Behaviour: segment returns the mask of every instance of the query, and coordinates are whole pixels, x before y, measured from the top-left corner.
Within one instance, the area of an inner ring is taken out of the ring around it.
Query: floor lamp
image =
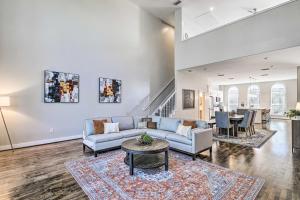
[[[2,107],[5,107],[10,106],[10,97],[8,96],[3,96],[1,97],[0,98],[0,110],[2,118],[7,134],[11,147],[12,150],[14,150],[11,140],[8,130],[4,117],[2,110]]]

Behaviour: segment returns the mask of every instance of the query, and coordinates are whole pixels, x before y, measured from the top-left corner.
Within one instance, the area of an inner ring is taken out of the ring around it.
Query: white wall
[[[258,54],[300,45],[300,1],[298,0],[276,8],[256,15],[209,32],[181,42],[181,15],[181,10],[176,10],[176,36],[175,59],[175,65],[176,69],[184,69],[222,61],[250,55]]]
[[[260,86],[260,107],[263,108],[270,108],[271,106],[271,87],[276,83],[282,83],[286,88],[286,97],[287,109],[295,109],[295,108],[297,101],[297,81],[298,80],[294,79],[293,80],[289,80],[273,82],[268,82],[254,83]],[[248,88],[250,84],[238,84],[236,85],[229,85],[223,86],[221,87],[224,93],[224,104],[227,108],[228,106],[228,89],[232,86],[236,86],[239,90],[239,105],[243,102],[245,103],[245,107],[248,107],[247,102],[247,96]]]
[[[175,117],[186,119],[199,119],[199,95],[201,91],[204,95],[208,95],[208,90],[207,92],[208,85],[208,81],[206,77],[198,74],[194,74],[193,72],[181,71],[176,71],[175,75],[176,87],[176,104]],[[183,109],[182,106],[182,90],[185,89],[195,90],[195,108],[193,109]],[[208,118],[208,99],[207,97],[206,103],[205,114],[206,118]]]
[[[159,20],[127,0],[120,1],[116,0],[28,0],[24,1],[14,0],[0,0],[0,95],[10,95],[12,99],[12,106],[3,110],[12,136],[13,143],[18,144],[28,142],[66,137],[71,138],[82,133],[83,119],[98,116],[125,115],[147,95],[155,93],[174,76],[173,48],[174,32],[170,27],[166,32],[166,26]],[[80,74],[80,104],[43,104],[43,73],[45,69],[76,73]],[[98,80],[99,76],[121,79],[123,83],[122,88],[122,104],[98,104]],[[7,137],[1,120],[0,123],[0,146],[8,144]],[[54,128],[54,134],[49,133],[50,128]]]

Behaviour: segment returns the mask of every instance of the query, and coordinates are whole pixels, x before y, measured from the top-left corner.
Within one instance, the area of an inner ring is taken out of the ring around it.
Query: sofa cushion
[[[107,123],[107,120],[105,119],[103,120],[93,120],[94,128],[94,133],[97,134],[103,134],[104,132],[104,123]]]
[[[209,126],[207,122],[206,121],[198,120],[196,121],[197,127],[198,128],[206,129],[210,127]]]
[[[133,117],[129,116],[122,116],[120,117],[112,117],[112,122],[116,123],[119,122],[119,127],[120,131],[124,130],[133,129],[135,128],[134,124]]]
[[[160,125],[161,117],[159,116],[150,116],[148,117],[152,118],[152,122],[156,122],[157,123],[157,127],[161,126]]]
[[[134,116],[133,119],[134,123],[134,127],[135,129],[138,128],[138,123],[143,121],[140,119],[144,118],[139,116]]]
[[[191,139],[191,126],[185,126],[181,124],[180,123],[176,131],[176,134],[183,136],[189,139]]]
[[[115,133],[119,132],[119,122],[115,122],[117,123],[104,123],[104,133],[106,134],[111,133]]]
[[[147,128],[152,129],[157,129],[157,122],[147,122]]]
[[[147,129],[147,134],[148,134],[153,137],[161,139],[165,139],[167,134],[172,133],[172,132],[162,130],[154,129]]]
[[[129,130],[125,130],[120,132],[123,136],[124,138],[128,138],[137,136],[141,135],[141,134],[146,132],[146,129],[131,129]]]
[[[138,122],[138,124],[136,128],[137,129],[147,129],[147,122]]]
[[[181,143],[189,145],[192,145],[192,140],[191,140],[184,136],[174,133],[169,133],[168,135],[167,133],[166,139],[172,141]]]
[[[161,118],[160,122],[159,129],[173,132],[176,132],[177,129],[179,124],[181,123],[181,120],[174,118],[163,118],[165,117]]]
[[[87,137],[88,140],[94,143],[98,143],[111,141],[123,138],[123,135],[120,133],[111,133],[109,134],[103,134],[91,135]]]
[[[196,121],[192,120],[183,120],[183,123],[181,123],[185,126],[191,126],[192,129],[197,128],[197,126]]]
[[[111,122],[111,118],[103,117],[98,117],[100,118],[86,119],[85,122],[85,131],[87,136],[95,134],[94,129],[94,125],[93,120],[107,120],[107,122]]]

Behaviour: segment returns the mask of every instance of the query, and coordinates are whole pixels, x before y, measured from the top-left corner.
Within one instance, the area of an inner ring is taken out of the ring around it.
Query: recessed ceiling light
[[[268,76],[270,74],[263,74],[260,76]]]
[[[223,74],[218,74],[218,76],[222,77],[226,75]]]
[[[260,70],[265,71],[267,71],[271,69],[269,68],[263,68]]]
[[[209,9],[211,12],[214,11],[215,8],[214,7],[210,7]]]

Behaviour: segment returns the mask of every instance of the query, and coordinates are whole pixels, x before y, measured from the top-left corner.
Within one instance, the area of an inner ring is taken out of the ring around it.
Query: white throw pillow
[[[104,134],[119,132],[119,122],[115,123],[104,123]]]
[[[176,131],[177,134],[184,136],[190,139],[191,137],[191,128],[193,127],[189,126],[185,126],[181,124],[180,123]]]
[[[146,121],[144,122],[138,122],[138,124],[137,128],[140,129],[147,129],[147,122]]]

